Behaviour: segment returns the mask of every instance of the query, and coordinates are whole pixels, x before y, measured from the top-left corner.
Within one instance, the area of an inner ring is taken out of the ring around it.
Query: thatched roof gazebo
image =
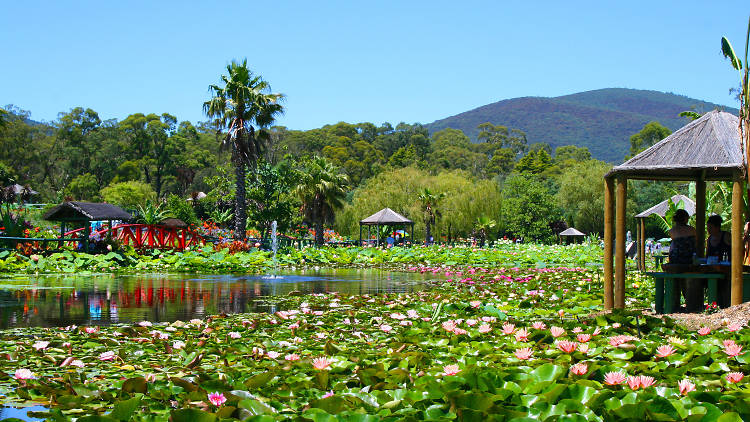
[[[744,156],[739,133],[739,122],[737,116],[723,111],[712,111],[689,123],[661,141],[622,164],[613,168],[605,177],[605,200],[604,303],[605,309],[625,307],[625,246],[626,195],[628,179],[676,181],[696,181],[696,209],[697,252],[702,256],[705,243],[705,221],[706,181],[717,180],[733,181],[732,208],[731,305],[741,304],[743,295],[742,288],[743,253],[742,236],[743,225],[742,204],[742,182],[747,166]]]
[[[658,215],[665,218],[667,211],[670,209],[669,200],[676,206],[682,203],[686,212],[692,217],[695,213],[696,207],[694,201],[685,195],[678,194],[651,207],[635,216],[637,222],[638,254],[638,268],[642,271],[646,271],[645,250],[645,219],[653,215]]]
[[[559,233],[558,236],[563,237],[572,238],[581,237],[585,236],[585,234],[574,228],[570,227]]]
[[[380,226],[384,226],[403,227],[404,231],[408,227],[412,228],[409,234],[409,239],[413,241],[414,229],[414,222],[389,208],[385,208],[360,221],[360,229],[359,244],[362,245],[362,232],[363,226],[368,226],[368,243],[370,238],[370,230],[372,226],[376,226],[376,233],[378,233],[376,245],[379,245],[379,236]],[[406,241],[406,235],[404,238],[404,244]]]
[[[43,217],[45,220],[60,222],[61,238],[64,238],[67,223],[75,225],[80,223],[85,228],[82,240],[84,244],[84,250],[88,250],[88,242],[91,231],[91,221],[107,221],[111,229],[113,220],[127,221],[133,218],[130,214],[119,207],[108,203],[96,203],[86,202],[68,201],[60,204],[49,210]]]

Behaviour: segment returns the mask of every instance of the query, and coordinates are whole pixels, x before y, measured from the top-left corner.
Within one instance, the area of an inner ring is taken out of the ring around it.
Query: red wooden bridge
[[[104,228],[91,233],[103,239],[109,236],[113,239],[119,240],[124,245],[131,245],[136,249],[170,249],[183,250],[187,247],[192,246],[205,245],[206,239],[195,231],[188,228],[181,228],[155,225],[135,224],[120,224],[110,228]],[[81,228],[65,233],[64,237],[67,238],[77,239],[85,235],[85,228]]]

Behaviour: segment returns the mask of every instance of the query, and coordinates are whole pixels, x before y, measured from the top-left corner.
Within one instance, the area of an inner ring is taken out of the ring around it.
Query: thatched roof
[[[52,221],[92,221],[115,220],[131,220],[132,216],[121,208],[111,204],[105,203],[97,203],[69,201],[61,204],[53,208],[44,215],[44,219]]]
[[[159,223],[160,226],[164,226],[170,228],[187,228],[188,224],[182,220],[177,218],[169,218],[165,219]]]
[[[664,217],[669,209],[669,205],[668,201],[672,201],[676,206],[682,200],[685,209],[691,217],[695,212],[695,202],[688,197],[683,195],[674,195],[669,199],[663,201],[636,215],[635,218],[645,218],[655,214]]]
[[[585,236],[585,234],[581,232],[576,229],[571,227],[559,233],[560,236]]]
[[[384,208],[376,213],[360,221],[360,225],[377,225],[400,224],[411,224],[414,222],[389,208]]]
[[[613,168],[605,177],[620,175],[630,178],[643,179],[693,180],[699,178],[704,171],[706,180],[730,180],[735,172],[744,173],[745,165],[739,133],[737,116],[730,113],[714,110],[687,124],[656,144],[622,164]]]

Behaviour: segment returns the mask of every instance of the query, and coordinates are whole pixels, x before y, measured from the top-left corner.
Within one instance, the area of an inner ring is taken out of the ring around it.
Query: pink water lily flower
[[[70,364],[70,366],[79,367],[77,368],[82,368],[86,365],[80,360],[76,359],[77,360],[73,360]]]
[[[583,362],[579,362],[571,366],[570,369],[571,372],[576,375],[583,375],[587,373],[588,369],[587,364]]]
[[[604,377],[604,383],[607,385],[619,385],[626,381],[627,377],[625,373],[617,371],[611,371],[606,373]]]
[[[268,351],[266,355],[270,358],[273,359],[275,359],[279,357],[280,355],[281,354],[275,351]]]
[[[582,353],[586,355],[589,351],[590,347],[589,348],[589,343],[582,343],[578,345],[577,350]]]
[[[533,352],[532,348],[524,348],[516,349],[514,353],[515,357],[520,360],[527,360],[531,358],[533,354]]]
[[[723,346],[726,347],[731,345],[735,345],[736,343],[731,339],[726,339],[722,341]]]
[[[515,336],[516,341],[523,342],[527,341],[529,332],[525,329],[527,328],[523,328],[516,331]]]
[[[38,350],[43,350],[47,348],[49,344],[49,341],[36,341],[32,346],[35,350],[40,351]]]
[[[333,390],[330,390],[330,391],[324,394],[321,398],[323,399],[328,398],[334,396],[334,394]]]
[[[285,357],[285,360],[290,361],[297,361],[301,358],[300,357],[298,354],[292,353],[291,354],[287,354]]]
[[[711,331],[709,327],[705,327],[705,326],[697,330],[697,333],[702,336],[704,336],[710,334]]]
[[[538,321],[534,321],[532,324],[532,328],[538,330],[542,330],[546,329],[546,325],[544,322]]]
[[[380,325],[380,330],[386,333],[388,333],[392,331],[393,329],[393,327],[389,325],[385,324]]]
[[[742,324],[734,322],[727,325],[727,331],[731,332],[735,332],[741,330],[743,326]]]
[[[468,333],[468,331],[464,329],[458,327],[453,330],[453,334],[458,335],[464,335]]]
[[[457,375],[460,371],[460,370],[459,366],[455,364],[450,364],[452,365],[445,365],[443,368],[443,375],[448,376]]]
[[[591,340],[591,335],[589,334],[585,334],[581,333],[583,334],[578,334],[576,338],[580,343],[585,343]]]
[[[407,311],[407,316],[410,318],[418,318],[419,316],[418,312],[414,310],[411,309]]]
[[[580,327],[576,327],[571,331],[576,334],[584,332],[582,331],[584,330]]]
[[[678,382],[678,386],[679,390],[682,395],[686,395],[690,392],[695,391],[695,384],[693,383],[688,379],[684,379]]]
[[[95,333],[99,330],[98,329],[97,327],[85,327],[84,330],[86,333],[91,334]]]
[[[24,368],[22,368],[15,371],[14,378],[17,380],[23,380],[34,379],[35,377],[31,370]]]
[[[744,374],[741,372],[730,372],[725,375],[726,380],[731,383],[737,383],[741,381],[744,377]]]
[[[655,384],[655,378],[651,376],[647,376],[641,375],[640,377],[639,375],[641,389],[642,388],[647,388]]]
[[[503,334],[509,335],[514,333],[515,331],[515,325],[510,323],[505,323],[507,324],[503,324],[502,329]]]
[[[556,338],[561,336],[565,334],[565,330],[563,328],[555,326],[554,326],[550,328],[550,332],[552,335],[552,336]]]
[[[487,333],[491,331],[491,327],[490,325],[485,323],[479,326],[478,331],[481,333]]]
[[[473,308],[477,308],[481,306],[481,301],[471,301],[470,304]]]
[[[214,405],[218,407],[219,406],[223,405],[227,400],[223,393],[214,392],[208,394],[208,400]]]
[[[110,361],[115,359],[116,355],[114,351],[108,351],[101,353],[98,358],[102,361]]]
[[[662,345],[656,348],[656,357],[659,358],[664,358],[674,354],[675,352],[675,348],[670,345]]]
[[[742,346],[735,344],[730,344],[725,346],[724,351],[725,354],[730,357],[736,357],[740,354],[742,350]]]
[[[321,357],[313,359],[312,364],[315,369],[320,370],[324,370],[329,368],[332,362],[331,362],[325,357]]]
[[[442,328],[447,331],[449,332],[453,332],[453,331],[456,327],[456,323],[451,320],[449,320],[442,323]]]
[[[233,339],[237,339],[241,338],[241,334],[238,332],[229,332],[229,337],[231,337]]]
[[[630,388],[635,391],[639,389],[641,385],[640,378],[640,376],[628,376],[627,379],[627,383]]]
[[[571,341],[563,340],[565,341],[561,341],[557,342],[557,348],[566,353],[571,353],[576,350],[576,349],[578,345],[579,344]]]

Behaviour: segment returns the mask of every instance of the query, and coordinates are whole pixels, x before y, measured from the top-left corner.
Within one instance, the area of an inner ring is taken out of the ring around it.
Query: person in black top
[[[690,215],[683,209],[678,209],[673,216],[673,226],[669,233],[671,240],[669,255],[669,263],[688,265],[693,264],[693,259],[696,253],[696,232],[694,228],[688,225]],[[675,279],[675,286],[672,300],[675,310],[683,311],[680,307],[680,295],[684,296],[685,300],[685,306],[684,311],[691,312],[701,312],[703,309],[703,300],[705,280],[699,279]]]
[[[706,244],[706,258],[715,257],[716,262],[723,261],[729,261],[731,258],[731,236],[729,232],[720,230],[724,219],[718,215],[712,215],[707,220],[707,231],[709,235]],[[722,308],[727,308],[730,304],[730,295],[731,293],[729,280],[718,280],[718,293],[717,304]]]

